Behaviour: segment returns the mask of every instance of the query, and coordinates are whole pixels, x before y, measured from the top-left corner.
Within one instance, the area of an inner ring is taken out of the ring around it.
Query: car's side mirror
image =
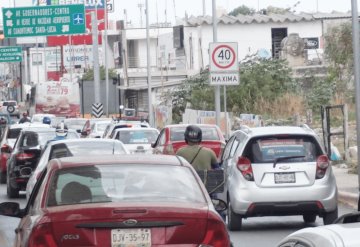
[[[360,212],[354,212],[356,213],[351,213],[345,214],[337,218],[334,222],[334,224],[338,224],[355,223],[360,222]]]
[[[86,131],[82,131],[81,134],[81,136],[87,136],[88,134],[88,132]]]
[[[154,148],[158,145],[157,144],[155,141],[155,143],[151,143],[151,147]]]
[[[17,217],[22,218],[21,211],[19,203],[15,202],[5,202],[0,204],[0,215],[8,216],[13,217]]]

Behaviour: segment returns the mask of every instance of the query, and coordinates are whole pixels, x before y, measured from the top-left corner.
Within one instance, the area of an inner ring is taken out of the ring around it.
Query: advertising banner
[[[54,114],[57,116],[68,116],[75,117],[80,115],[80,100],[79,87],[78,83],[69,82],[51,81],[36,84],[35,109],[35,113],[43,113]]]

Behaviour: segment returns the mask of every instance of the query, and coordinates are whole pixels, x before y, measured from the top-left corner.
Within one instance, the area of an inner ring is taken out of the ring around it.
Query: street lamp
[[[119,120],[121,120],[122,110],[123,112],[124,107],[125,106],[121,105],[119,107]]]

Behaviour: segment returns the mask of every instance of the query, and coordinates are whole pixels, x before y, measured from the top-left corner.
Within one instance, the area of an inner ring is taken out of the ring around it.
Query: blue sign
[[[76,25],[83,25],[84,23],[84,15],[81,13],[75,13],[77,14],[73,14],[73,24]]]

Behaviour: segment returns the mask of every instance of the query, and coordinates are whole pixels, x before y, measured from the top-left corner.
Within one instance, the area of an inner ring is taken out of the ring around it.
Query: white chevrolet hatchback
[[[226,144],[221,163],[226,175],[226,182],[225,191],[220,197],[228,202],[228,226],[230,230],[240,230],[242,225],[242,219],[249,217],[266,216],[301,215],[306,223],[315,222],[317,216],[323,217],[324,224],[331,224],[338,216],[337,199],[337,187],[328,156],[326,154],[316,133],[305,125],[301,127],[277,127],[243,128],[235,132]]]

